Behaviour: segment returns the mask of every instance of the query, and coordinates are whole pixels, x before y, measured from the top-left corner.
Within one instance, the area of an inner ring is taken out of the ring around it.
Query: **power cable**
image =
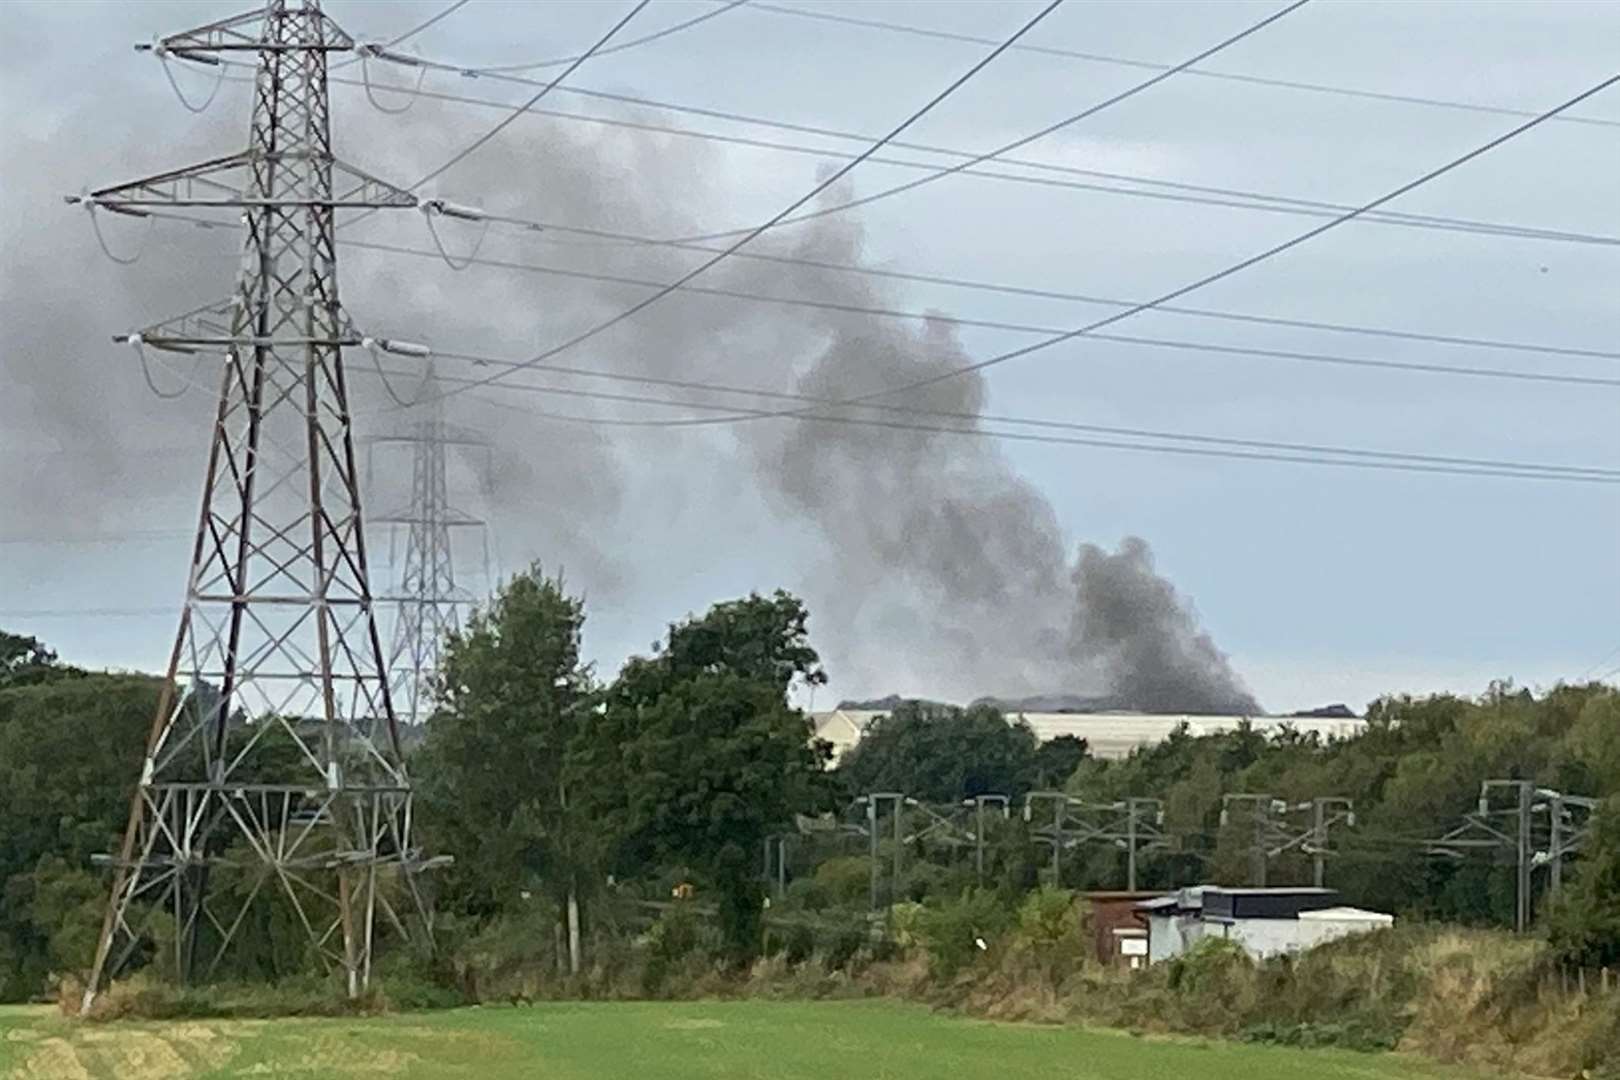
[[[1206,341],[1119,334],[1096,333],[1092,338],[1113,343],[1225,356],[1241,356],[1359,368],[1555,384],[1602,387],[1620,387],[1620,378],[1342,355],[1329,353],[1225,345]],[[1035,334],[1061,333],[1060,329],[1048,326],[949,316],[935,311],[912,311],[771,295],[714,287],[688,286],[685,291],[693,294],[967,327]],[[590,272],[577,269],[474,256],[452,263],[457,268],[473,265],[648,289],[662,288],[666,282],[629,276]],[[447,252],[356,240],[339,240],[340,245],[357,249],[453,261]],[[1557,347],[1476,339],[1440,338],[1446,343],[1528,351],[1558,351]],[[233,228],[231,224],[154,211],[152,217],[210,228]],[[1398,337],[1411,335],[1375,328],[1326,325],[1319,328]],[[1130,301],[1099,301],[1077,295],[1074,299],[1128,306]],[[861,272],[863,268],[838,265],[837,269]],[[1250,317],[1208,312],[1211,317]],[[1160,309],[1187,313],[1189,309]],[[1435,340],[1434,335],[1423,335],[1424,340]]]
[[[870,194],[795,215],[781,213],[764,226],[751,226],[669,238],[676,243],[697,243],[744,237],[751,239],[766,230],[817,219],[859,207],[919,188],[1011,152],[1104,111],[1139,94],[1245,39],[1305,6],[1311,0],[1294,0],[1290,4],[1180,63],[1064,119],[988,151],[914,179]],[[849,164],[858,164],[872,155],[869,150]],[[841,177],[848,168],[833,174]],[[816,193],[830,185],[822,183]],[[878,145],[886,144],[892,134]],[[802,206],[806,199],[795,205]]]
[[[477,257],[489,230],[490,222],[486,219],[481,220],[479,231],[468,255],[458,260],[450,255],[438,232],[433,213],[424,216],[438,256],[453,271],[464,271],[473,264],[483,262]]]
[[[1394,328],[1281,317],[1223,310],[1162,304],[1154,306],[1158,313],[1244,323],[1519,352],[1609,360],[1620,360],[1620,351],[1594,349],[1469,336],[1400,330]],[[885,269],[800,256],[738,251],[733,258],[848,273],[873,278],[953,287],[999,294],[1125,308],[1136,307],[1141,301],[940,275]],[[531,236],[551,232],[701,252],[714,252],[722,249],[707,245],[666,243],[637,234],[498,215],[485,215],[493,222],[512,225]]]
[[[555,80],[545,84],[530,98],[513,112],[453,155],[450,159],[409,186],[406,190],[414,192],[464,160],[495,137],[533,105],[543,99],[557,84],[561,83],[602,48],[626,25],[649,4],[652,0],[637,0],[636,4],[584,53],[579,54]],[[375,213],[375,208],[363,212],[336,227],[341,228],[353,225]]]
[[[408,102],[402,106],[396,107],[385,106],[377,97],[371,78],[369,56],[361,55],[362,83],[368,102],[378,111],[388,115],[402,115],[410,110],[420,98],[423,83],[427,72],[425,68],[419,69],[416,87],[410,89],[397,88],[399,92],[409,97]],[[397,89],[389,87],[381,87],[385,89]]]
[[[455,0],[449,6],[421,23],[385,42],[382,48],[394,48],[430,28],[468,4],[471,0]],[[341,69],[357,62],[362,57],[351,57],[330,65],[329,71]]]
[[[925,116],[1037,25],[1064,1],[1051,0],[1008,38],[984,56],[864,152],[832,172],[785,208],[679,278],[614,316],[535,358],[539,362],[591,339],[653,305],[694,279],[785,219],[829,188],[896,137]],[[448,391],[437,396],[446,397],[458,391]],[[1307,0],[1296,0],[1295,8]]]
[[[185,384],[175,391],[165,391],[159,387],[153,377],[149,361],[143,344],[137,343],[136,349],[143,378],[150,392],[158,398],[166,400],[174,400],[183,396],[190,385],[194,385],[194,379],[201,366],[202,356],[196,359],[191,377],[184,380]]]
[[[138,246],[132,255],[120,256],[112,251],[104,235],[96,214],[96,204],[92,201],[84,201],[96,241],[104,256],[116,264],[123,266],[132,266],[139,262],[150,239],[153,223],[152,217],[147,215],[146,229]]]
[[[972,424],[968,427],[933,425],[876,418],[797,414],[795,418],[810,422],[1035,443],[1236,459],[1361,468],[1385,467],[1399,471],[1533,480],[1538,479],[1614,484],[1620,482],[1620,469],[1538,463],[1239,438],[1011,416],[862,403],[859,408],[907,416]],[[840,405],[836,400],[793,393],[653,376],[615,373],[550,365],[538,369],[560,375],[806,403],[821,408]],[[745,410],[732,405],[516,382],[502,384],[503,389],[593,401],[774,415],[764,410]],[[636,428],[670,426],[660,421],[594,417],[534,410],[478,395],[479,402],[549,419],[603,427]],[[486,366],[522,367],[521,362],[461,352],[436,352],[435,356]],[[1061,436],[978,427],[983,422],[1119,438]],[[384,368],[374,355],[375,372],[395,399],[388,378],[410,378],[411,372]],[[477,380],[437,372],[437,381],[471,387]],[[1123,440],[1157,439],[1156,443]]]
[[[1364,213],[1400,197],[1444,175],[1547,121],[1560,113],[1600,93],[1620,81],[1619,72],[1529,120],[1455,158],[1399,186],[1352,211],[1160,295],[1070,331],[923,379],[846,399],[839,404],[855,404],[882,397],[911,392],[963,375],[978,372],[1074,339],[1168,303],[1227,278],[1303,244]],[[667,426],[700,426],[771,418],[771,414],[739,414],[732,418],[700,417],[666,421]],[[792,410],[773,415],[792,416]]]
[[[677,23],[658,31],[598,51],[596,55],[600,57],[631,49],[669,36],[708,21],[742,6],[747,0],[725,0],[721,7]],[[509,73],[563,65],[584,58],[578,54],[522,64],[477,67],[460,69],[462,74],[471,77],[483,75]]]
[[[169,57],[166,52],[159,52],[159,57],[167,80],[178,100],[191,113],[200,114],[208,108],[216,98],[226,78],[226,70],[223,65],[219,65],[219,71],[213,86],[201,104],[194,104],[183,91],[174,75]]]
[[[908,415],[973,423],[985,422],[1061,430],[1238,447],[1468,466],[1559,474],[1589,475],[1620,481],[1620,469],[1583,466],[1549,465],[1513,461],[1448,456],[1227,437],[1034,418],[878,404],[860,404],[858,408]],[[607,372],[591,369],[549,365],[535,369],[568,376],[660,386],[670,388],[802,402],[820,406],[838,406],[838,400],[810,395],[655,376]],[[484,355],[447,351],[433,355],[483,366],[494,365],[516,368],[522,363]],[[661,398],[636,398],[633,403],[724,409],[728,407],[704,402],[690,403]],[[521,384],[501,384],[510,388]],[[619,396],[610,400],[628,400]]]
[[[545,97],[555,85],[564,81],[583,64],[590,59],[649,4],[651,0],[637,0],[636,4],[587,50],[572,59],[568,67],[554,80],[546,84],[534,95],[509,115],[454,155],[442,165],[427,174],[409,187],[413,192],[458,164],[491,140],[531,107]]]
[[[1536,115],[1533,111],[1448,99],[1358,89],[1333,85],[1193,68],[1186,73],[1199,77],[1317,93],[1506,116],[1528,117]],[[749,5],[754,10],[973,44],[988,44],[988,40],[978,36],[904,24],[799,8],[756,0]],[[1169,65],[1110,55],[1024,43],[1018,50],[1046,55],[1149,70],[1164,70]],[[1592,117],[1566,115],[1555,118],[1563,122],[1614,127],[1620,127],[1620,120]]]
[[[1086,181],[1072,181],[964,166],[963,174],[990,180],[1165,201],[1297,215],[1327,217],[1351,208],[1346,204],[1071,166],[1003,155],[996,158],[1000,163],[1037,171],[1115,181],[1166,190],[1150,190]],[[1377,224],[1559,242],[1618,245],[1620,237],[1437,215],[1392,212],[1370,214],[1359,220]],[[530,115],[817,157],[846,160],[854,154],[845,151],[551,109],[529,109]],[[869,143],[875,136],[788,123],[734,113],[724,113],[616,94],[602,96],[646,107],[720,117],[726,120]],[[507,102],[423,89],[419,80],[427,70],[421,67],[417,87],[378,83],[375,88],[415,97],[506,110],[513,107]],[[892,147],[972,160],[972,152],[894,140]],[[870,163],[934,172],[937,164],[901,158],[873,156]],[[330,82],[365,88],[369,98],[373,84],[337,77]],[[575,87],[561,87],[558,92],[591,95],[595,94]]]
[[[1136,346],[1147,346],[1195,352],[1422,373],[1587,386],[1620,387],[1620,377],[1606,377],[1347,356],[1332,354],[1223,345],[1209,342],[1103,333],[1090,335],[1097,340]],[[788,296],[776,296],[740,290],[690,285],[684,290],[690,294],[965,327],[1044,335],[1064,332],[1056,327],[950,316],[932,311],[909,311]],[[473,255],[454,267],[460,269],[473,265],[647,289],[660,289],[667,283],[655,280],[484,257]],[[448,260],[445,252],[346,239],[340,245],[362,250]]]
[[[881,428],[918,433],[943,434],[1029,443],[1076,446],[1177,455],[1382,470],[1532,480],[1607,484],[1620,484],[1620,478],[1573,472],[1561,473],[1480,468],[1408,462],[1325,457],[1302,454],[1232,450],[1198,446],[1179,446],[977,428],[958,428],[871,418],[841,417],[795,412],[792,417],[803,422]],[[522,384],[514,388],[564,396],[642,404],[705,407],[697,404],[553,387],[539,387]],[[673,425],[653,421],[639,422],[529,410],[511,406],[518,411],[553,420],[595,426],[631,426],[667,428]],[[745,414],[770,419],[783,414],[764,410],[752,410]],[[743,411],[727,406],[733,416]],[[477,380],[458,380],[469,384]]]
[[[1577,682],[1584,681],[1594,672],[1612,659],[1620,655],[1620,645],[1616,645],[1578,675],[1575,680]],[[1599,678],[1613,673],[1609,672]]]
[[[386,47],[395,47],[437,24],[466,5],[471,0],[456,0],[449,6],[432,17],[390,40],[386,43]]]

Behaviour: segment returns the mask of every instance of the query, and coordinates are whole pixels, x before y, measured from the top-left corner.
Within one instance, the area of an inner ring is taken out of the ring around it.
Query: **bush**
[[[1255,964],[1238,943],[1222,938],[1204,938],[1185,953],[1169,961],[1167,980],[1170,988],[1193,998],[1208,1001],[1221,1001],[1230,1007],[1233,992],[1242,984],[1253,982]]]
[[[344,1016],[381,1013],[389,1004],[379,985],[358,999],[350,1000],[339,977],[298,976],[275,983],[223,983],[185,987],[163,982],[146,972],[139,972],[129,978],[112,983],[99,994],[84,1018],[97,1022],[127,1019],[161,1020],[235,1018],[271,1018],[287,1016]],[[64,979],[59,988],[59,1008],[76,1016],[84,988],[75,979]]]
[[[784,950],[784,958],[789,967],[797,967],[809,959],[815,950],[815,937],[811,928],[803,924],[796,924],[789,929]]]
[[[666,908],[641,941],[647,958],[642,973],[642,990],[651,997],[663,991],[671,973],[685,961],[705,951],[704,946],[716,944],[712,931],[708,933],[690,904],[677,902]]]
[[[813,879],[825,892],[829,903],[842,906],[864,905],[868,900],[870,887],[871,861],[868,856],[841,856],[825,861],[816,868]]]
[[[1084,954],[1082,933],[1083,921],[1074,894],[1068,890],[1049,885],[1043,885],[1025,896],[1018,910],[1015,931],[1015,947],[1026,959],[1037,965],[1041,976],[1047,984],[1055,986],[1062,982],[1064,973],[1079,967]]]
[[[1017,934],[1020,942],[1040,951],[1060,951],[1078,941],[1082,921],[1073,892],[1050,885],[1042,885],[1024,898],[1017,915]]]
[[[790,908],[811,912],[821,912],[833,903],[832,892],[825,883],[813,877],[797,878],[788,887],[785,898],[785,905]]]
[[[848,969],[868,940],[868,935],[865,930],[851,927],[838,931],[830,941],[823,958],[823,965],[829,971],[844,971]]]
[[[1308,1048],[1331,1047],[1368,1052],[1387,1052],[1395,1049],[1400,1039],[1400,1030],[1370,1024],[1357,1018],[1342,1023],[1265,1021],[1243,1029],[1238,1036],[1242,1041]]]
[[[1005,902],[998,894],[984,890],[967,890],[957,899],[923,909],[918,916],[917,933],[928,952],[933,972],[948,978],[970,964],[1007,925],[1008,919]]]

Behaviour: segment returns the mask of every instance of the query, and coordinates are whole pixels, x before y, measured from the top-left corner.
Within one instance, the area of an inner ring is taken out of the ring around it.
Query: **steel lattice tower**
[[[230,207],[246,228],[236,295],[125,338],[138,346],[223,355],[221,383],[185,605],[120,854],[84,1004],[140,949],[154,918],[173,920],[173,967],[182,980],[213,971],[259,896],[279,893],[306,933],[313,958],[344,971],[351,996],[368,985],[377,913],[404,936],[406,911],[430,940],[431,926],[416,876],[425,865],[410,839],[412,787],[407,777],[370,587],[342,348],[360,343],[339,301],[333,223],[337,210],[413,207],[416,197],[333,159],[326,74],[328,54],[356,46],[313,0],[268,0],[263,9],[165,38],[155,47],[168,56],[214,64],[234,51],[258,55],[248,148],[243,152],[81,196],[94,208],[141,216],[151,207]]]
[[[421,721],[446,634],[461,629],[460,608],[474,603],[473,595],[457,584],[451,531],[466,527],[484,529],[486,523],[451,506],[448,491],[447,447],[452,446],[488,447],[487,441],[447,423],[433,362],[429,360],[414,408],[419,414],[404,433],[368,439],[373,445],[393,443],[411,447],[412,458],[410,505],[401,512],[371,516],[372,523],[405,527],[406,533],[403,562],[392,599],[396,613],[388,664],[401,717],[413,723]]]

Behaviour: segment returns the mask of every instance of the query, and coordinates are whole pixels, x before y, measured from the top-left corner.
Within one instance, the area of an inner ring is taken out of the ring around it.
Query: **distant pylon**
[[[220,53],[257,53],[252,119],[246,151],[78,197],[95,208],[140,216],[150,207],[228,207],[245,225],[243,260],[234,296],[123,339],[137,346],[222,355],[221,386],[184,609],[120,851],[84,1004],[136,953],[153,918],[173,919],[172,941],[158,936],[181,980],[213,972],[264,890],[281,893],[321,964],[343,970],[351,997],[369,983],[377,913],[405,936],[399,908],[417,915],[430,942],[431,925],[416,875],[425,865],[410,839],[412,786],[406,772],[369,580],[342,347],[361,344],[339,302],[334,237],[336,211],[413,207],[416,197],[335,160],[331,150],[326,57],[356,45],[312,0],[269,0],[262,9],[165,38],[155,46],[164,56],[218,65]]]
[[[411,723],[419,723],[430,700],[445,635],[461,629],[460,609],[476,602],[473,594],[458,584],[453,531],[464,529],[487,530],[485,522],[451,506],[448,490],[447,447],[488,447],[487,441],[470,432],[446,424],[442,396],[430,358],[412,411],[419,413],[405,432],[368,439],[369,444],[407,444],[412,450],[411,496],[408,508],[396,513],[371,515],[372,524],[403,526],[406,533],[403,558],[392,599],[396,613],[388,665],[399,713]],[[484,574],[489,577],[486,532]]]

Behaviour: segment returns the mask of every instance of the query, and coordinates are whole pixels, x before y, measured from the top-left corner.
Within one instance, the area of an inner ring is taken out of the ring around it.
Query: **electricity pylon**
[[[339,302],[333,227],[337,211],[414,207],[415,196],[335,160],[331,147],[326,58],[356,45],[312,0],[268,0],[262,9],[165,38],[154,47],[168,57],[216,65],[231,52],[256,53],[257,69],[247,150],[80,196],[91,207],[142,217],[156,207],[230,208],[246,227],[242,264],[233,297],[121,339],[142,347],[223,354],[221,385],[184,608],[120,851],[110,859],[115,878],[83,1004],[138,951],[152,918],[173,919],[172,966],[182,981],[215,970],[264,888],[281,893],[321,964],[343,970],[351,997],[368,986],[378,911],[404,936],[396,905],[416,915],[430,940],[431,925],[416,875],[426,866],[410,837],[412,800],[370,588],[342,348],[361,344]]]
[[[451,506],[448,491],[447,447],[488,447],[488,442],[475,434],[447,424],[433,363],[429,358],[413,411],[419,413],[404,432],[368,439],[373,446],[393,444],[412,448],[411,495],[409,506],[397,512],[370,516],[372,524],[404,527],[406,534],[403,561],[392,598],[396,612],[388,664],[400,717],[414,724],[422,720],[446,635],[461,628],[460,609],[475,603],[474,595],[457,583],[452,532],[465,528],[485,530],[485,522]],[[489,574],[487,533],[485,537],[485,577]]]

